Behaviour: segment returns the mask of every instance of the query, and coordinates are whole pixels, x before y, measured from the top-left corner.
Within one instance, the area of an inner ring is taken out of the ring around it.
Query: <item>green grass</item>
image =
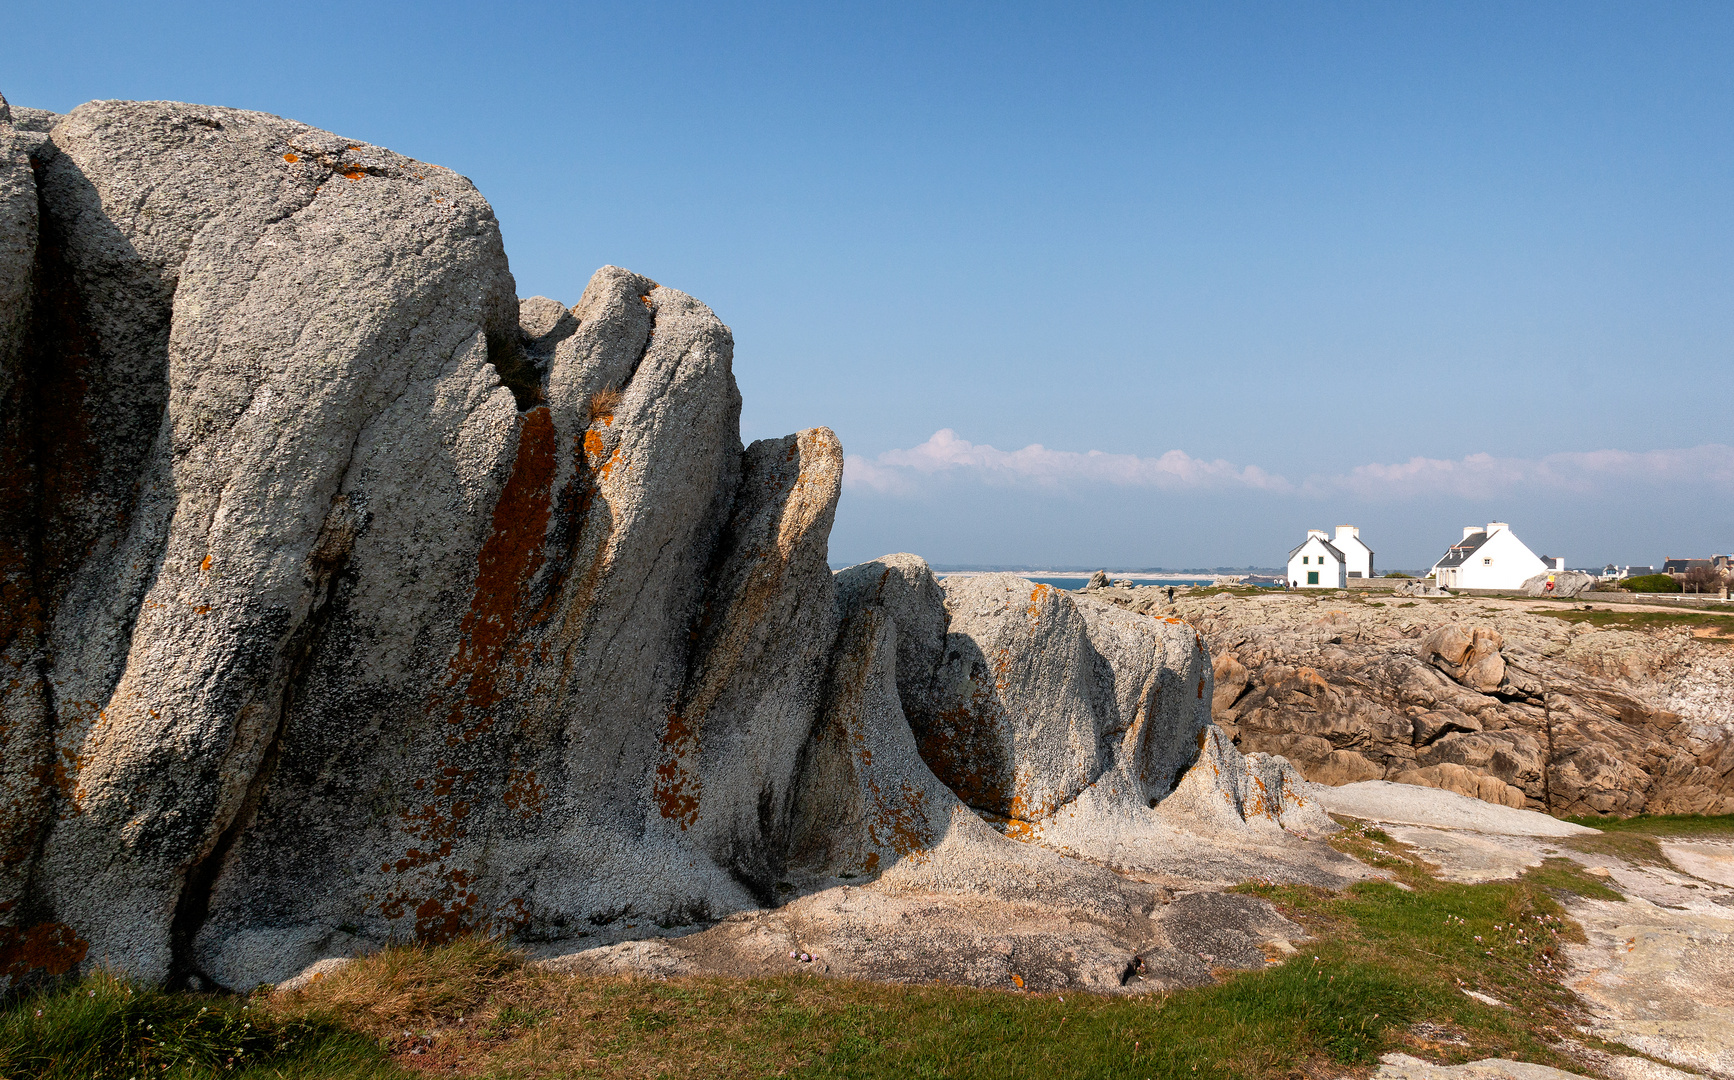
[[[1542,866],[1529,871],[1525,877],[1530,882],[1558,893],[1574,893],[1587,898],[1616,901],[1624,901],[1626,897],[1601,879],[1587,873],[1581,865],[1570,859],[1561,857],[1545,858]]]
[[[1518,880],[1468,885],[1439,882],[1415,853],[1378,828],[1352,821],[1331,843],[1393,876],[1338,891],[1254,882],[1237,890],[1268,899],[1310,934],[1288,960],[1194,989],[1129,998],[1023,993],[940,985],[898,986],[815,977],[626,979],[568,976],[533,966],[499,943],[470,939],[438,947],[394,947],[332,973],[301,992],[242,998],[161,993],[100,975],[11,1003],[0,1016],[0,1077],[97,1077],[402,1078],[427,1072],[462,1077],[795,1077],[819,1080],[884,1077],[1037,1078],[1065,1077],[1275,1080],[1360,1073],[1387,1051],[1402,1050],[1450,1063],[1500,1056],[1582,1071],[1554,1047],[1574,1033],[1575,1001],[1560,979],[1562,943],[1583,938],[1560,904],[1567,894],[1617,900],[1620,893],[1565,859],[1550,859]],[[1734,833],[1734,818],[1667,817],[1592,822],[1615,842],[1654,843],[1655,836]],[[1509,1005],[1492,1007],[1467,997],[1468,989]]]
[[[812,1080],[883,1077],[1019,1078],[1084,1077],[1277,1080],[1295,1075],[1339,1075],[1371,1066],[1383,1052],[1399,1049],[1453,1062],[1499,1055],[1581,1070],[1552,1048],[1572,1029],[1573,1000],[1557,977],[1561,941],[1582,939],[1559,905],[1561,894],[1611,895],[1606,885],[1555,859],[1520,880],[1473,885],[1438,883],[1423,864],[1380,829],[1354,823],[1334,843],[1393,873],[1395,881],[1363,883],[1341,891],[1254,883],[1239,890],[1268,898],[1312,935],[1291,959],[1202,988],[1131,998],[1019,993],[940,985],[907,987],[800,976],[760,979],[682,978],[647,980],[569,977],[531,966],[500,946],[472,941],[434,949],[396,948],[344,969],[301,993],[271,999],[278,1016],[338,1015],[405,1061],[463,1076],[803,1077]],[[1463,990],[1482,992],[1512,1006],[1500,1009],[1471,1000]],[[1462,1041],[1432,1041],[1440,1030],[1454,1032]]]
[[[1629,833],[1665,837],[1734,836],[1734,815],[1637,815],[1625,818],[1592,816],[1565,818],[1565,820],[1611,833]]]
[[[375,1041],[315,1012],[282,1017],[243,998],[169,993],[99,974],[13,1000],[0,1015],[0,1078],[10,1080],[96,1080],[139,1077],[203,1080],[220,1076],[254,1078],[294,1076],[383,1080],[404,1075]]]
[[[1704,632],[1712,641],[1718,638],[1734,640],[1734,616],[1699,612],[1665,611],[1655,612],[1639,611],[1562,609],[1531,609],[1530,614],[1547,616],[1574,623],[1583,623],[1604,629],[1661,630],[1681,628]]]

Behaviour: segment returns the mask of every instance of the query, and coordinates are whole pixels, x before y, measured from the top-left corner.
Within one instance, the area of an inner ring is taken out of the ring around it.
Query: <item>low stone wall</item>
[[[1721,599],[1713,595],[1614,592],[1587,592],[1575,598],[1558,597],[1557,599],[1572,599],[1576,602],[1599,604],[1651,604],[1734,612],[1734,600]],[[1349,578],[1347,584],[1349,590],[1392,591],[1399,585],[1417,579],[1361,578]],[[1550,599],[1546,597],[1529,597],[1515,590],[1457,588],[1446,591],[1452,596],[1479,596],[1524,599]]]
[[[1621,592],[1585,592],[1575,599],[1580,602],[1595,604],[1649,604],[1728,611],[1734,614],[1734,600],[1721,599],[1713,595],[1636,593]]]

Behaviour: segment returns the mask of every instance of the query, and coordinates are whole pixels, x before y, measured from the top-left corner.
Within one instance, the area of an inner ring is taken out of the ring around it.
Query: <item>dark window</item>
[[[1319,571],[1310,571],[1307,575],[1307,584],[1311,585],[1315,585],[1319,584]]]

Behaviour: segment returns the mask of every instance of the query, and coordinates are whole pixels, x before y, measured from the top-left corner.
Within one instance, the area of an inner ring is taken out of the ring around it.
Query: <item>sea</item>
[[[1023,575],[1029,580],[1061,589],[1074,590],[1083,588],[1088,582],[1088,576],[1074,576],[1062,577]],[[1132,579],[1137,586],[1207,586],[1212,584],[1215,579],[1211,577],[1194,578]]]

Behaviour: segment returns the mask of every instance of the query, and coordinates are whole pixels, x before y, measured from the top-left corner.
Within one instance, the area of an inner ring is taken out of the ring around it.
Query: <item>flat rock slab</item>
[[[1697,878],[1734,888],[1734,843],[1720,842],[1683,842],[1663,841],[1659,845],[1666,857],[1679,869]]]
[[[1517,877],[1526,870],[1542,865],[1543,856],[1537,844],[1495,835],[1453,831],[1416,826],[1387,825],[1386,830],[1394,839],[1413,848],[1421,858],[1438,867],[1437,876],[1444,881],[1471,884]]]
[[[1496,805],[1444,790],[1386,781],[1366,781],[1335,787],[1315,785],[1311,792],[1331,813],[1377,822],[1427,826],[1462,831],[1518,836],[1560,837],[1596,834],[1598,830],[1566,822],[1538,812]]]
[[[1568,913],[1582,925],[1588,941],[1567,948],[1573,972],[1568,984],[1587,1004],[1593,1017],[1586,1029],[1605,1039],[1624,1044],[1685,1067],[1722,1076],[1734,1076],[1734,909],[1710,901],[1685,910],[1659,906],[1636,896],[1624,902],[1580,900],[1568,905]]]
[[[1292,941],[1305,939],[1305,932],[1261,898],[1201,891],[1166,900],[1162,890],[1151,890],[1149,909],[1121,921],[1090,918],[1056,905],[1011,903],[985,897],[869,887],[828,888],[778,908],[740,912],[701,932],[679,937],[620,942],[562,954],[544,953],[538,962],[554,970],[591,975],[720,975],[744,977],[797,973],[908,984],[936,982],[1032,992],[1085,991],[1106,994],[1136,994],[1212,983],[1215,971],[1260,969],[1295,950]]]
[[[1392,1053],[1383,1056],[1374,1080],[1581,1080],[1581,1075],[1548,1066],[1500,1058],[1484,1059],[1454,1066],[1438,1065],[1406,1054]],[[1691,1074],[1639,1058],[1610,1056],[1607,1060],[1597,1060],[1598,1069],[1621,1080],[1687,1080]]]

